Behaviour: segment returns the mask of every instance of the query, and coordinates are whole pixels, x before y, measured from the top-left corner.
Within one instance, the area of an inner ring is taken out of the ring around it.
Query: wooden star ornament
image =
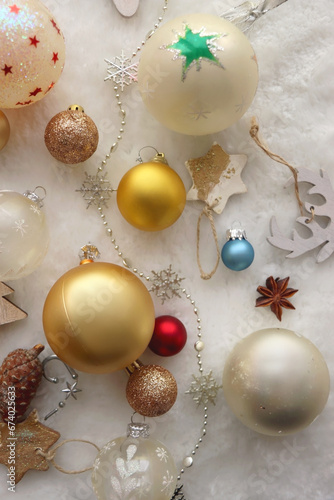
[[[187,160],[186,166],[193,180],[193,185],[187,194],[187,201],[198,200],[205,202],[216,214],[221,214],[230,196],[247,192],[247,188],[241,178],[241,173],[247,161],[247,156],[243,154],[230,155],[223,150],[219,144],[214,143],[206,155],[198,158]]]
[[[37,410],[33,410],[24,422],[14,425],[10,423],[0,423],[0,463],[4,465],[8,468],[14,466],[15,468],[15,483],[19,482],[28,470],[32,470],[45,471],[49,469],[49,463],[44,457],[37,453],[37,449],[41,449],[45,453],[60,438],[60,434],[56,431],[42,424],[39,420]]]

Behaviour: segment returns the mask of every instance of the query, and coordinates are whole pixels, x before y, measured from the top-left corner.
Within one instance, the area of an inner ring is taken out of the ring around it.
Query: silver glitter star
[[[76,393],[81,392],[83,391],[81,390],[76,388],[78,382],[76,380],[71,386],[69,382],[66,382],[67,387],[66,389],[62,389],[62,392],[66,393],[66,398],[65,396],[66,401],[71,395],[75,400],[77,400]]]
[[[192,394],[193,400],[197,403],[197,407],[202,404],[205,405],[209,402],[215,405],[215,400],[217,396],[218,390],[223,387],[217,384],[216,380],[212,377],[212,370],[206,375],[202,375],[198,376],[192,375],[193,379],[190,389],[185,394]]]
[[[130,58],[126,57],[122,49],[121,56],[116,56],[113,61],[106,59],[104,60],[108,64],[107,71],[108,75],[103,81],[112,80],[117,84],[120,85],[121,90],[123,91],[125,86],[129,85],[133,82],[137,82],[138,63],[133,63]]]
[[[76,192],[81,192],[83,196],[84,200],[88,202],[86,208],[89,208],[92,204],[99,208],[103,206],[107,206],[107,202],[110,198],[113,191],[115,191],[111,186],[110,182],[106,179],[107,173],[101,175],[98,173],[93,176],[85,173],[86,178],[82,185],[80,189],[76,190]]]
[[[177,297],[181,298],[180,292],[182,291],[181,282],[186,278],[180,278],[177,273],[174,272],[171,265],[166,269],[158,272],[152,271],[153,277],[151,278],[152,286],[149,290],[150,292],[154,292],[159,299],[160,297],[163,305],[166,299],[170,299],[173,297]]]

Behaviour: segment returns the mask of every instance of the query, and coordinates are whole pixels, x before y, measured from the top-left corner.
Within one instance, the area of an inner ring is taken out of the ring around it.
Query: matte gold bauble
[[[186,192],[182,181],[178,174],[166,164],[161,161],[156,161],[152,160],[138,165],[132,168],[125,174],[121,180],[117,190],[117,201],[118,207],[122,215],[130,224],[139,229],[146,231],[158,231],[166,228],[170,226],[179,218],[183,211],[186,201]]]
[[[4,148],[7,143],[9,139],[10,133],[10,126],[7,118],[5,114],[0,110],[0,151]]]
[[[126,396],[131,407],[138,413],[144,416],[151,417],[156,417],[165,414],[175,403],[177,395],[177,383],[170,371],[158,365],[141,366],[133,371],[129,379],[126,390]]]
[[[258,80],[258,69],[255,53],[247,37],[233,24],[218,16],[197,13],[184,15],[166,23],[156,31],[143,48],[138,70],[138,83],[143,100],[148,110],[160,123],[177,132],[190,135],[204,135],[218,132],[230,126],[242,117],[252,102],[256,91]]]
[[[238,343],[230,354],[226,362],[223,375],[223,388],[226,401],[239,420],[251,429],[263,434],[275,436],[280,436],[294,433],[303,429],[313,422],[323,409],[328,399],[330,384],[329,373],[325,360],[314,344],[307,339],[289,330],[277,328],[268,328],[253,333]]]
[[[97,128],[94,122],[89,116],[85,114],[84,109],[79,105],[71,105],[67,110],[59,113],[52,118],[46,126],[44,138],[46,146],[52,156],[62,163],[69,164],[75,164],[83,162],[90,158],[96,150],[98,145],[99,136]]]
[[[45,302],[43,314],[43,324],[46,337],[52,349],[59,358],[70,366],[78,370],[91,373],[108,373],[124,368],[140,356],[147,346],[151,338],[155,323],[154,306],[150,295],[146,287],[133,273],[116,265],[108,263],[88,263],[70,270],[61,277],[50,290]]]

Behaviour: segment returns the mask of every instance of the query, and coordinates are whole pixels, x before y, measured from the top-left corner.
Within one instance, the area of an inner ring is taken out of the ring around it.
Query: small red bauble
[[[149,344],[149,348],[156,354],[163,356],[171,356],[180,352],[186,343],[187,337],[187,332],[182,322],[178,319],[172,316],[166,315],[156,317],[153,335]]]

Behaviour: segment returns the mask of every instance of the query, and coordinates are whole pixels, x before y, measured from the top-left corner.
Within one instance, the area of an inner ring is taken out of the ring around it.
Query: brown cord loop
[[[211,278],[215,273],[218,267],[220,259],[220,250],[219,248],[217,234],[212,212],[212,210],[215,205],[210,206],[206,204],[204,208],[199,216],[197,224],[197,261],[200,273],[202,279],[207,280]],[[206,273],[203,269],[201,265],[200,258],[200,230],[201,220],[203,216],[207,217],[209,219],[211,228],[215,243],[217,255],[216,263],[213,269],[210,273]]]
[[[93,446],[99,451],[101,450],[97,445],[91,442],[86,440],[76,439],[69,439],[62,442],[49,451],[45,452],[40,448],[36,448],[36,453],[52,464],[57,470],[63,473],[68,474],[79,474],[93,469],[93,467],[88,467],[84,469],[77,471],[69,471],[64,469],[55,462],[55,458],[57,450],[65,444],[71,442],[78,442],[85,443],[89,444]]]
[[[293,175],[295,188],[295,193],[299,207],[301,216],[305,215],[304,214],[303,209],[303,204],[300,198],[299,192],[298,181],[298,173],[297,169],[287,162],[280,156],[274,153],[267,148],[261,141],[258,136],[259,130],[259,126],[257,122],[255,117],[252,118],[250,132],[249,130],[250,135],[255,142],[271,159],[288,167]]]
[[[314,220],[315,216],[315,211],[314,206],[311,206],[310,209],[311,213],[311,217],[305,220],[305,223],[308,224],[309,224]]]

